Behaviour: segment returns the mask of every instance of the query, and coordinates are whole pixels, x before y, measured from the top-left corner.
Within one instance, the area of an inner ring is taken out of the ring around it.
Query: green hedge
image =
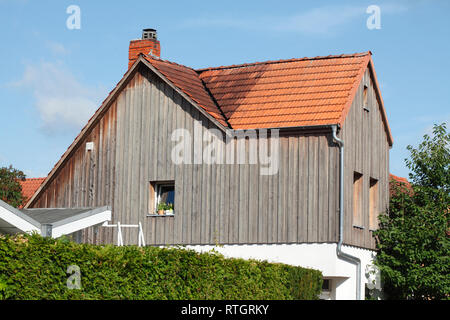
[[[217,253],[199,253],[184,249],[149,247],[141,248],[133,246],[118,247],[110,245],[102,246],[79,244],[63,239],[55,240],[34,235],[30,236],[4,237],[0,235],[0,299],[229,299],[316,299],[321,290],[322,276],[319,271],[279,264],[249,260],[225,258]],[[66,282],[69,277],[67,270],[70,265],[79,265],[81,276],[81,289],[69,289]]]

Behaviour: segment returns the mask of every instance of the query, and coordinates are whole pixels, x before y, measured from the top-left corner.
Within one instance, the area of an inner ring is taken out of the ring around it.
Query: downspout
[[[332,129],[333,141],[339,145],[340,157],[339,194],[339,239],[336,251],[338,258],[357,265],[356,280],[356,299],[361,301],[361,263],[360,259],[356,257],[346,253],[342,251],[343,238],[344,224],[344,141],[337,137],[337,126],[333,124]]]

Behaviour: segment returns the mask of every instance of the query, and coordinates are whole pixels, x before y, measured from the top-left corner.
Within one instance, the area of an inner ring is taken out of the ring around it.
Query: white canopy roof
[[[17,209],[0,200],[0,233],[14,234],[27,232],[28,233],[35,231],[44,236],[49,236],[55,238],[81,230],[88,227],[97,225],[111,220],[111,210],[108,206],[93,208],[55,208]]]

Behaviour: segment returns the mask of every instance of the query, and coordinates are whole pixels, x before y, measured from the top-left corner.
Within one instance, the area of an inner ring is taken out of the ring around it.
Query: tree
[[[14,168],[10,165],[9,167],[4,167],[0,168],[0,199],[15,207],[18,207],[24,203],[25,199],[22,193],[21,183],[18,181],[25,180],[25,174],[21,171]]]
[[[450,210],[450,135],[446,130],[446,124],[434,125],[433,136],[425,135],[417,150],[411,146],[407,147],[411,155],[409,159],[405,159],[407,167],[411,170],[410,177],[412,187],[404,185],[396,186],[396,190],[391,196],[388,213],[380,215],[380,227],[376,234],[378,251],[376,260],[376,264],[380,269],[386,297],[393,299],[450,299],[450,278],[449,274],[450,266],[449,216]]]

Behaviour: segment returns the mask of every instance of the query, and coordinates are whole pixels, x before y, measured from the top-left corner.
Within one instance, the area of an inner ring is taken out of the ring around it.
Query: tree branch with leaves
[[[10,165],[9,167],[4,167],[0,168],[0,200],[4,201],[12,206],[18,207],[24,204],[25,199],[22,193],[21,185],[19,181],[25,180],[25,174],[21,171],[14,168]]]

